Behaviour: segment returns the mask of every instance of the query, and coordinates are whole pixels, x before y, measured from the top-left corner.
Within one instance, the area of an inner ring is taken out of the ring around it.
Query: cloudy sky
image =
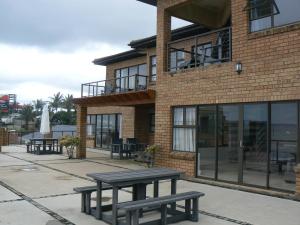
[[[100,80],[105,78],[105,67],[97,66],[91,63],[93,59],[121,52],[129,49],[127,44],[132,40],[154,35],[156,31],[156,8],[133,0],[0,0],[0,94],[17,94],[18,102],[28,103],[36,99],[48,100],[48,97],[59,91],[65,94],[72,94],[78,98],[80,94],[80,83]],[[185,25],[184,21],[174,20],[173,28]]]

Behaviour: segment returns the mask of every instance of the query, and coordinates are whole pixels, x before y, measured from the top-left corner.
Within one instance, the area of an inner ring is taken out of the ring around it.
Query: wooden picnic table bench
[[[171,180],[171,195],[176,194],[176,184],[182,173],[178,171],[172,169],[164,168],[149,168],[151,169],[131,170],[114,172],[104,173],[95,173],[87,174],[87,176],[92,177],[97,183],[97,188],[96,207],[95,212],[91,211],[97,219],[100,219],[110,224],[115,225],[119,224],[118,218],[123,216],[118,214],[118,192],[120,187],[128,185],[132,187],[132,202],[140,200],[146,199],[146,187],[148,183],[154,183],[153,187],[154,187],[153,193],[154,197],[158,197],[159,193],[159,181],[164,180]],[[110,184],[112,187],[112,202],[110,215],[105,212],[107,211],[102,206],[102,186],[105,184]],[[175,202],[171,204],[172,210],[176,210],[176,204]]]
[[[164,225],[177,222],[184,220],[190,220],[196,222],[198,222],[199,217],[198,216],[199,206],[198,201],[200,197],[204,196],[204,193],[193,191],[171,195],[153,198],[149,198],[144,200],[140,200],[132,202],[128,202],[120,203],[117,206],[118,209],[122,209],[126,211],[126,225],[136,225],[140,224],[139,221],[140,210],[148,209],[153,210],[160,209],[161,214],[161,218],[159,220],[151,221],[151,224],[155,224]],[[167,205],[168,205],[185,200],[185,212],[176,211],[176,214],[173,210],[168,210]],[[171,214],[171,217],[167,217],[167,214]],[[192,209],[191,206],[191,199],[192,201]]]

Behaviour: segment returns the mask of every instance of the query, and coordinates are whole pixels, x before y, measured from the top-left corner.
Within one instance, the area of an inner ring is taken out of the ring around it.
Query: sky
[[[133,40],[142,38],[156,34],[156,7],[151,6],[134,0],[0,0],[0,94],[17,94],[17,101],[26,104],[38,99],[48,100],[55,93],[60,92],[65,95],[72,94],[76,97],[80,97],[80,84],[105,79],[105,67],[97,66],[92,63],[94,59],[129,50],[128,43]],[[172,23],[172,29],[188,24],[183,21],[174,19]]]

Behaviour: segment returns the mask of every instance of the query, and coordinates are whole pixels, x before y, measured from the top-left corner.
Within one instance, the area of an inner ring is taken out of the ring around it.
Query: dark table
[[[59,146],[58,139],[52,138],[32,138],[34,139],[30,139],[30,146],[27,146],[27,148],[30,148],[30,153],[39,154],[62,154],[61,148]],[[27,150],[28,152],[28,149]]]
[[[171,194],[176,194],[176,188],[177,180],[180,179],[181,172],[172,169],[162,168],[149,168],[151,169],[133,170],[104,173],[95,173],[87,174],[87,176],[91,177],[97,181],[97,192],[95,217],[113,225],[118,225],[118,213],[117,209],[118,199],[118,192],[121,187],[128,186],[133,186],[133,193],[132,200],[134,201],[144,199],[146,198],[146,186],[150,183],[154,183],[154,197],[157,197],[159,192],[159,180],[171,180]],[[104,215],[102,205],[102,183],[106,183],[111,185],[113,190],[112,201],[112,216]],[[171,208],[175,210],[176,205],[174,204]]]

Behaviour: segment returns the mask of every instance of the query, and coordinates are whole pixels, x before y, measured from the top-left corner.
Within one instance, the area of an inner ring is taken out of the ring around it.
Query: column
[[[79,149],[77,149],[76,157],[81,159],[86,158],[86,127],[87,111],[87,107],[85,106],[77,106],[77,131],[78,135],[80,138],[80,144]]]

